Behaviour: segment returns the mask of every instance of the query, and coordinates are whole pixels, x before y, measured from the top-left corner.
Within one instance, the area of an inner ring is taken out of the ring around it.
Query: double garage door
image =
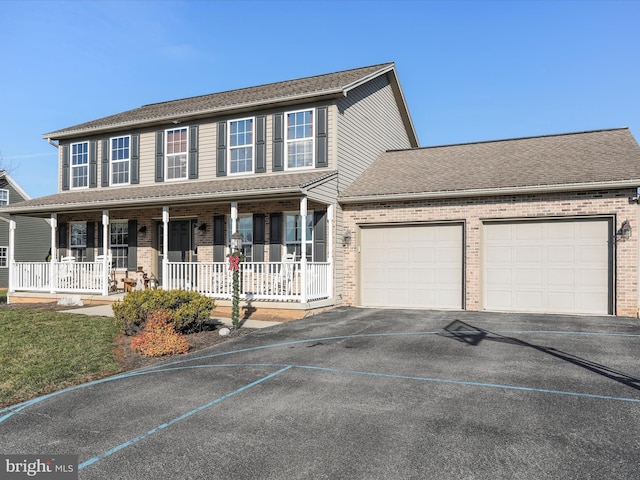
[[[473,251],[481,253],[480,303],[485,310],[531,312],[612,314],[613,260],[611,242],[612,230],[611,221],[607,219],[563,220],[484,223],[481,244]],[[463,298],[464,258],[463,225],[459,224],[435,225],[374,226],[361,229],[360,249],[360,304],[364,306],[459,309],[464,308]]]

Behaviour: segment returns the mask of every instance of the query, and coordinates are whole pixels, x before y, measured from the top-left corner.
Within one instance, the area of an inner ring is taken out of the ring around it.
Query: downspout
[[[51,138],[47,138],[47,142],[51,145],[56,148],[59,148],[59,144],[54,142]]]

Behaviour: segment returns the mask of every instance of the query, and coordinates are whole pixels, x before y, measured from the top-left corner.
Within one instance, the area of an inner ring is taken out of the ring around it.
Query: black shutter
[[[266,173],[266,116],[258,116],[256,119],[256,140],[255,173]]]
[[[156,131],[156,149],[155,172],[155,182],[164,182],[164,131]]]
[[[70,158],[69,145],[64,145],[60,147],[62,152],[61,151],[62,159],[62,190],[69,190],[70,186]]]
[[[226,144],[226,122],[218,122],[217,127],[217,148],[216,171],[216,176],[227,176],[227,167]]]
[[[264,262],[265,228],[265,214],[253,214],[253,262]]]
[[[107,139],[102,139],[101,164],[101,183],[102,187],[108,187],[110,183],[110,179],[109,149],[109,145],[110,141]]]
[[[213,233],[214,255],[214,262],[220,262],[224,261],[225,245],[224,229],[225,221],[225,215],[213,216]]]
[[[58,240],[59,258],[67,255],[68,237],[68,224],[64,223],[59,223],[57,229],[58,227]]]
[[[326,262],[326,246],[327,242],[326,233],[326,211],[314,211],[313,228],[313,240],[314,262]]]
[[[278,113],[273,115],[273,156],[272,171],[284,171],[284,113]]]
[[[95,246],[95,233],[96,227],[95,229],[96,222],[87,222],[87,228],[86,251],[86,261],[93,262],[95,258],[95,254],[94,250]]]
[[[127,270],[137,270],[137,220],[128,220],[128,249]]]
[[[97,239],[98,255],[102,255],[104,254],[103,249],[104,248],[103,229],[104,228],[101,222],[96,224],[97,226],[96,230],[98,231]]]
[[[197,125],[190,127],[189,136],[189,145],[188,168],[188,179],[198,179],[198,145],[199,141],[198,132],[199,130]]]
[[[95,140],[89,142],[89,150],[88,154],[89,158],[89,188],[97,188],[97,143]]]
[[[282,213],[272,213],[270,216],[269,248],[269,262],[280,262],[282,257],[281,255],[282,247],[281,249],[282,241]]]
[[[317,122],[316,131],[316,168],[327,167],[328,165],[328,128],[327,107],[321,107],[316,109],[316,124]]]
[[[139,177],[140,143],[140,134],[132,134],[131,136],[130,155],[131,153],[130,160],[131,158],[130,167],[130,184],[139,184]]]

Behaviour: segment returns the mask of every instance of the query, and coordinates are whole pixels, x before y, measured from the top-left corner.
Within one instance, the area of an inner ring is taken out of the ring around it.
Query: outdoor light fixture
[[[236,251],[240,252],[242,248],[242,236],[237,230],[231,237],[231,248],[232,252]]]
[[[352,233],[350,229],[346,229],[343,234],[343,246],[344,246],[348,245],[351,241],[352,235]]]
[[[630,222],[628,220],[624,220],[620,228],[616,234],[616,238],[620,240],[625,241],[631,238],[632,234],[632,230]]]
[[[206,223],[202,223],[197,227],[197,231],[198,235],[204,235],[207,229],[207,225]]]
[[[143,225],[139,228],[138,233],[142,236],[146,235],[147,227]]]

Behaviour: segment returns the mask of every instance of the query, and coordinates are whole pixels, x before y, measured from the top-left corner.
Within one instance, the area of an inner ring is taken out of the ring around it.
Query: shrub
[[[189,345],[186,339],[180,333],[176,332],[172,317],[172,312],[165,310],[158,310],[148,315],[144,329],[133,338],[131,342],[132,349],[137,352],[149,357],[157,357],[167,355],[172,355],[186,353],[189,349]]]
[[[176,330],[182,333],[189,333],[201,330],[203,325],[210,317],[210,312],[215,306],[214,300],[195,292],[180,290],[141,290],[128,293],[121,302],[114,303],[113,308],[116,326],[120,332],[129,335],[135,334],[142,329],[149,315],[158,310],[165,310],[171,312],[172,319],[176,326]]]

